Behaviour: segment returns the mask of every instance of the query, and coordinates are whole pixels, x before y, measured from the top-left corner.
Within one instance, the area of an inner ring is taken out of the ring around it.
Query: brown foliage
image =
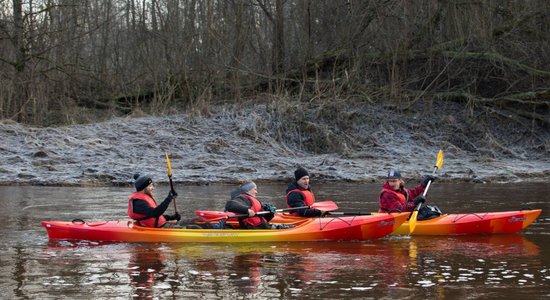
[[[0,2],[0,118],[42,125],[88,122],[123,114],[139,113],[160,114],[186,109],[202,113],[218,102],[237,102],[267,94],[310,102],[319,99],[360,99],[364,102],[390,105],[402,111],[414,106],[421,99],[460,101],[471,113],[480,106],[512,110],[548,125],[550,78],[550,3],[544,0],[488,1],[411,1],[389,0],[380,1],[306,0],[207,1],[187,0],[108,0],[70,1],[60,0],[25,2],[17,0]],[[316,138],[333,139],[323,129]]]

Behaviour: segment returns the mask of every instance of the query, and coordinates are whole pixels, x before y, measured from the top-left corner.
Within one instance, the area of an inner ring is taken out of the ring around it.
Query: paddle
[[[203,218],[204,222],[218,221],[222,219],[234,218],[241,217],[247,217],[249,214],[235,214],[230,212],[210,211],[196,211],[196,215]],[[314,208],[323,211],[333,211],[339,209],[336,203],[332,201],[320,201],[322,202],[317,202],[309,206],[296,207],[292,208],[277,209],[276,212],[283,212],[296,210]],[[261,211],[256,213],[256,215],[260,215],[272,213],[269,211]]]
[[[170,184],[171,191],[174,195],[175,192],[172,179],[172,170],[170,161],[169,156],[167,151],[166,150],[165,154],[167,166],[168,175]],[[176,202],[176,200],[174,197],[173,201],[175,213],[178,213]]]
[[[418,211],[423,203],[419,203],[418,205],[412,213],[412,214],[409,220],[409,224],[410,234],[412,234],[416,226],[417,221]],[[439,151],[436,161],[432,175],[435,175],[437,170],[441,168],[443,164],[443,152],[444,151],[440,150]],[[426,196],[429,188],[433,180],[429,180],[423,193],[423,196]]]
[[[370,215],[373,213],[367,212],[345,212],[337,211],[335,212],[331,211],[327,214],[330,215],[335,215],[352,216],[359,216],[366,215]]]

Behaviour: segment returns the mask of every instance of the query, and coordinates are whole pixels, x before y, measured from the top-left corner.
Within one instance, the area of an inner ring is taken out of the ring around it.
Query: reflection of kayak
[[[496,234],[517,233],[532,223],[541,214],[541,209],[500,212],[468,213],[464,214],[444,214],[439,217],[429,220],[418,221],[415,229],[412,235],[463,235],[486,234]],[[282,214],[276,214],[275,218],[270,221],[273,223],[280,223],[293,224],[303,218]],[[393,234],[409,234],[409,221],[402,224]]]
[[[359,255],[372,257],[377,256],[388,256],[396,260],[404,260],[415,254],[410,251],[412,247],[418,252],[427,252],[440,253],[445,256],[450,254],[472,257],[488,257],[502,255],[527,256],[536,256],[540,254],[539,246],[528,239],[525,235],[517,234],[500,234],[496,235],[458,235],[435,238],[428,236],[419,236],[412,239],[395,236],[369,243],[361,243],[344,241],[331,243],[322,242],[288,243],[260,243],[210,244],[180,244],[171,246],[180,256],[188,258],[203,258],[206,252],[215,253],[231,252],[241,255],[249,253],[276,254],[286,254],[290,253],[307,256],[334,255]]]
[[[428,251],[436,253],[446,253],[443,255],[456,255],[478,257],[486,258],[503,255],[524,256],[538,256],[540,253],[539,246],[528,239],[524,235],[516,234],[496,234],[494,235],[459,235],[435,238],[428,236],[418,236],[413,239],[409,239],[412,246],[418,252],[424,252]]]
[[[407,219],[409,213],[400,213],[396,214],[386,214],[337,218],[319,218],[303,219],[294,227],[286,229],[268,230],[203,229],[187,229],[149,228],[137,226],[133,221],[72,222],[52,221],[43,221],[42,224],[46,229],[50,239],[75,240],[111,241],[130,242],[242,242],[305,241],[352,240],[361,240],[381,238],[391,233]]]

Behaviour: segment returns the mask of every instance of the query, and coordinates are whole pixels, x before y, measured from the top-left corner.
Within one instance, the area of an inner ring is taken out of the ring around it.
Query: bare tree
[[[530,114],[542,122],[547,122],[550,64],[550,2],[542,0],[479,1],[475,2],[462,1],[342,0],[204,0],[83,0],[13,0],[0,3],[0,117],[43,125],[90,121],[133,112],[165,113],[178,109],[196,109],[216,100],[237,101],[263,93],[278,93],[302,100],[322,98],[357,98],[374,103],[387,103],[406,111],[421,99],[462,101],[469,109],[478,105],[520,105],[524,114]]]

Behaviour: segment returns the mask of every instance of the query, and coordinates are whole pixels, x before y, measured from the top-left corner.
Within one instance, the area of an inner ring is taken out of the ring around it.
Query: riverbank
[[[289,181],[295,168],[300,164],[310,170],[315,181],[342,181],[373,182],[382,180],[389,168],[399,168],[406,177],[412,181],[432,171],[438,149],[443,149],[445,156],[444,167],[437,175],[443,181],[494,182],[547,181],[550,177],[550,163],[547,147],[535,144],[549,140],[547,131],[539,131],[536,137],[533,128],[522,128],[516,124],[498,123],[497,117],[483,116],[483,124],[473,124],[482,120],[469,116],[453,103],[445,103],[445,107],[434,107],[435,114],[426,115],[407,112],[396,113],[392,108],[361,105],[340,108],[338,103],[319,105],[298,103],[284,106],[275,102],[214,107],[204,114],[196,115],[184,113],[167,116],[148,116],[117,118],[107,122],[59,127],[38,128],[7,121],[0,122],[1,147],[0,185],[30,184],[35,185],[125,185],[131,183],[135,172],[148,174],[159,182],[167,182],[164,154],[167,150],[171,156],[174,180],[179,183],[192,184],[233,183],[247,179],[262,181]],[[293,114],[298,108],[303,112]]]

